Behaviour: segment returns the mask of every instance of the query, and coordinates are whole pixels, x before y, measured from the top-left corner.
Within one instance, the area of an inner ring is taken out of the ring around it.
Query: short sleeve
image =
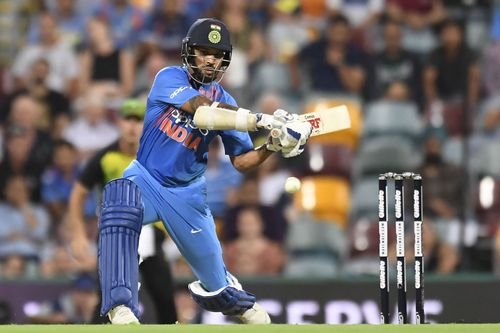
[[[100,161],[103,155],[104,154],[98,153],[91,158],[84,167],[79,176],[78,179],[79,182],[84,185],[85,188],[89,190],[93,188],[95,185],[104,183],[104,176]]]
[[[153,102],[159,102],[174,106],[174,107],[179,108],[192,97],[200,95],[200,93],[190,85],[187,73],[179,67],[167,67],[159,72],[156,76],[149,95],[149,99]]]

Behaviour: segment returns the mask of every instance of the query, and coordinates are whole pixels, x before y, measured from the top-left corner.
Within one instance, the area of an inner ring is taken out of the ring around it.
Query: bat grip
[[[261,113],[257,113],[256,115],[255,113],[256,119],[256,126],[262,128],[264,128],[270,130],[273,128],[273,122],[274,118],[272,116],[265,114]]]

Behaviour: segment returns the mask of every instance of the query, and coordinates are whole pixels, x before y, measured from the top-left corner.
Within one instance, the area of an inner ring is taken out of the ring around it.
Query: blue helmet
[[[183,63],[188,69],[192,79],[201,84],[209,83],[218,78],[219,82],[231,62],[232,48],[229,31],[223,22],[213,18],[203,18],[195,21],[191,26],[182,42],[181,58]],[[195,58],[194,47],[207,47],[216,49],[224,52],[224,54],[221,65],[213,71],[216,74],[211,77],[206,77],[198,68],[194,60]]]

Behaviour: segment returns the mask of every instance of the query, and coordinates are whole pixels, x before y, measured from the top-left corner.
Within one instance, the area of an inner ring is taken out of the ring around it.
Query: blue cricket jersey
[[[203,95],[214,101],[223,102],[237,106],[235,99],[217,83],[213,82],[196,89],[191,86],[187,69],[179,66],[165,67],[157,74],[148,97],[146,114],[137,159],[160,184],[167,186],[187,185],[202,176],[207,166],[208,146],[211,140],[217,135],[221,135],[226,155],[237,156],[254,148],[248,133],[234,130],[214,131],[199,129],[193,123],[193,116],[187,112],[180,110],[181,106],[190,99],[198,95]]]

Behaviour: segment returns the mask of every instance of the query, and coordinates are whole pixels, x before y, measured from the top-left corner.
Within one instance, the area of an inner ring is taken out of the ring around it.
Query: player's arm
[[[237,156],[230,156],[231,161],[234,167],[240,172],[246,172],[250,171],[254,169],[265,161],[273,152],[273,151],[267,149],[265,144],[259,147]]]
[[[196,110],[201,106],[209,106],[213,104],[213,101],[211,100],[207,97],[203,95],[198,95],[191,98],[181,106],[181,110],[193,114],[195,114]],[[223,108],[236,111],[238,107],[225,103],[219,101],[218,106]]]
[[[84,213],[84,205],[88,195],[89,191],[80,181],[76,181],[72,189],[69,200],[68,219],[68,225],[70,229],[70,233],[72,234],[72,248],[75,253],[81,254],[88,249],[88,241],[85,228]]]
[[[101,183],[104,177],[100,162],[100,161],[105,151],[101,151],[89,160],[83,169],[72,189],[69,200],[68,215],[68,223],[72,237],[71,247],[74,253],[81,258],[84,258],[88,250],[89,246],[88,240],[85,227],[84,211],[85,203],[90,191],[96,184]]]

